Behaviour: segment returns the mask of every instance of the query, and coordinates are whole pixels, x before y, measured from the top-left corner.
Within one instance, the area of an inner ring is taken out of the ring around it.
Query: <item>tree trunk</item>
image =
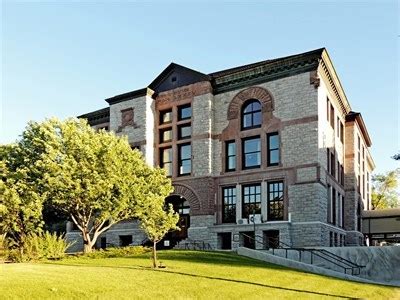
[[[153,257],[152,255],[153,261],[153,268],[157,268],[157,258],[156,247],[156,243],[154,240],[153,245]]]
[[[87,253],[91,253],[92,251],[92,246],[89,244],[85,244],[84,242],[84,253],[86,254]]]

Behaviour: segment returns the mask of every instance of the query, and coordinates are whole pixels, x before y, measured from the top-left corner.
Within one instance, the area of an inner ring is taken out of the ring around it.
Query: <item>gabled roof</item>
[[[155,92],[158,93],[171,89],[172,89],[202,81],[208,81],[211,79],[208,75],[175,63],[172,63],[164,69],[149,85],[148,87]]]

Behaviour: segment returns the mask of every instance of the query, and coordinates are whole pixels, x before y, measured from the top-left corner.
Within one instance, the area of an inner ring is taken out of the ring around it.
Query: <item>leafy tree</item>
[[[19,154],[15,163],[18,167],[29,170],[29,177],[36,192],[52,203],[55,207],[67,213],[82,233],[84,244],[84,252],[90,252],[100,234],[107,230],[114,224],[120,221],[132,218],[142,218],[149,206],[147,196],[151,193],[164,195],[171,187],[160,186],[150,179],[157,175],[166,177],[162,172],[146,165],[139,151],[131,149],[126,137],[117,137],[112,133],[103,130],[97,131],[90,127],[85,120],[69,119],[63,122],[52,118],[42,123],[33,122],[29,123],[18,144]]]
[[[1,145],[0,150],[0,235],[7,239],[9,245],[23,249],[24,244],[28,235],[33,234],[40,233],[43,225],[41,213],[44,197],[38,193],[32,188],[33,184],[30,178],[31,173],[29,168],[25,165],[16,165],[15,160],[21,159],[20,153],[18,149],[15,145]]]
[[[392,158],[395,160],[400,160],[400,151],[399,153],[395,154]]]
[[[149,177],[149,187],[155,187],[160,186],[164,189],[152,189],[146,192],[146,202],[147,208],[143,210],[143,214],[140,218],[141,226],[147,235],[148,239],[153,243],[152,252],[153,268],[157,268],[157,257],[156,246],[158,242],[162,240],[166,233],[171,230],[180,229],[176,225],[179,219],[179,215],[174,210],[171,204],[165,210],[164,200],[172,191],[171,181],[164,177],[164,170],[158,170]]]
[[[400,205],[399,200],[399,195],[397,191],[399,175],[400,173],[400,169],[396,169],[385,174],[379,174],[372,177],[372,209],[381,209],[398,207]]]

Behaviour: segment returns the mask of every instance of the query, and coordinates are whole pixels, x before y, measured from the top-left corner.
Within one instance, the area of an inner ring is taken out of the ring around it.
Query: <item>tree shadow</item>
[[[360,299],[353,297],[327,293],[312,291],[296,289],[292,288],[276,286],[260,283],[228,278],[195,274],[188,273],[176,271],[172,271],[164,269],[154,269],[150,267],[142,266],[108,266],[79,264],[75,264],[55,263],[52,262],[47,264],[56,265],[76,267],[97,267],[101,268],[124,269],[139,270],[143,271],[154,272],[158,272],[184,276],[198,278],[202,278],[206,279],[226,282],[230,282],[249,285],[262,287],[265,288],[273,289],[310,295],[326,296],[349,299]]]

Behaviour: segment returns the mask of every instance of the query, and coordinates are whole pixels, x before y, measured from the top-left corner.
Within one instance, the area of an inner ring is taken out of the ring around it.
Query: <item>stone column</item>
[[[236,221],[239,221],[237,220],[242,219],[242,199],[241,186],[242,185],[238,184],[236,186]]]
[[[262,218],[263,222],[266,222],[268,217],[268,206],[267,208],[268,202],[267,203],[268,196],[267,183],[266,181],[262,181],[261,184],[261,210]]]

